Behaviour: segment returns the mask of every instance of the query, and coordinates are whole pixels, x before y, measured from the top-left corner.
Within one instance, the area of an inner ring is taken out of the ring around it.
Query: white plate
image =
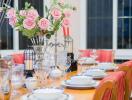
[[[26,94],[22,96],[20,100],[74,100],[74,97],[70,95],[66,94],[60,94],[60,97],[59,98],[45,99],[44,95],[42,93],[41,95],[41,99],[39,94],[39,98],[36,97],[38,97],[37,94],[33,94],[29,95],[30,94]],[[48,95],[51,97],[52,97],[52,95]]]
[[[40,89],[37,89],[32,92],[34,93],[63,93],[64,91],[60,89],[52,88],[44,88]]]
[[[67,84],[66,80],[65,82],[64,80],[62,83],[62,87],[63,86],[67,88],[76,89],[91,89],[95,88],[99,85],[99,81],[95,81],[95,83],[90,85],[79,85]]]
[[[66,82],[65,80],[66,84],[73,85],[83,86],[87,86],[90,85],[90,86],[96,83],[94,80],[92,80],[86,83],[81,81],[79,82],[78,83],[72,80],[66,80]]]
[[[107,73],[106,75],[105,71],[98,69],[91,69],[83,73],[83,75],[90,76],[93,78],[103,78],[107,76]]]
[[[98,66],[98,68],[106,71],[111,70],[115,70],[117,68],[114,66]]]
[[[81,84],[87,84],[91,82],[92,78],[93,77],[85,76],[79,75],[81,76],[76,75],[78,76],[74,76],[70,78],[70,80],[72,83]]]

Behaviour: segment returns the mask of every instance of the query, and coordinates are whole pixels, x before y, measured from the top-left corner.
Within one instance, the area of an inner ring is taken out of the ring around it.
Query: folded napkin
[[[14,54],[12,55],[14,63],[17,64],[24,64],[24,54],[22,53],[20,54]]]

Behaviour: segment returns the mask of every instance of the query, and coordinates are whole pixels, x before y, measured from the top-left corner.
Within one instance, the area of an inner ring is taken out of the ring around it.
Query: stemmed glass
[[[91,52],[90,57],[94,59],[96,62],[97,56],[98,58],[97,52],[96,48],[95,50],[94,48]],[[94,67],[96,65],[94,62]]]
[[[0,71],[0,92],[2,92],[2,94],[8,94],[10,89],[9,82],[9,69],[5,68],[2,68],[1,66]],[[1,99],[0,97],[0,99],[4,100],[4,96],[3,95]]]
[[[81,74],[83,74],[81,73],[85,70],[84,69],[83,66],[84,68],[83,64],[85,63],[86,59],[85,55],[84,57],[83,54],[85,52],[79,51],[78,58],[78,65],[79,63],[78,69],[78,73]]]
[[[46,87],[47,83],[47,80],[49,76],[50,72],[50,68],[46,66],[44,67],[45,66],[41,67],[37,67],[34,69],[35,73],[35,77],[36,77],[40,87],[42,87],[40,88]]]
[[[21,95],[17,90],[21,88],[23,86],[24,82],[24,67],[17,65],[18,66],[13,66],[11,69],[11,84],[12,90],[10,100],[15,100],[15,98],[19,97]]]
[[[59,69],[64,73],[62,75],[65,79],[65,75],[68,71],[71,65],[71,61],[72,63],[70,56],[67,56],[67,52],[65,51],[61,52],[60,51],[58,58],[58,65]]]

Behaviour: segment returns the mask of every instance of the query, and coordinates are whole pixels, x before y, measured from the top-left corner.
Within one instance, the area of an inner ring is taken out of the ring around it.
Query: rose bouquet
[[[26,2],[25,4],[25,8],[22,10],[15,10],[17,9],[6,7],[9,9],[6,9],[6,14],[9,19],[9,23],[11,26],[19,31],[25,36],[31,39],[32,38],[36,36],[41,36],[45,35],[48,39],[49,38],[55,33],[63,26],[68,26],[70,22],[69,19],[69,18],[71,15],[72,11],[76,10],[74,9],[76,8],[70,5],[65,3],[64,0],[51,0],[51,3],[50,7],[45,6],[45,11],[44,13],[45,17],[40,17],[37,11],[31,4]]]

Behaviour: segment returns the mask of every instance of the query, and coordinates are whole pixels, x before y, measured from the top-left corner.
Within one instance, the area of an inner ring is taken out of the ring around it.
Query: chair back
[[[125,62],[119,65],[117,70],[120,71],[124,71],[126,73],[125,78],[125,98],[124,96],[125,100],[129,100],[129,98],[131,94],[132,88],[132,61],[128,61],[126,62]]]
[[[114,84],[114,82],[110,80],[106,81],[105,81],[100,84],[96,90],[93,100],[112,100],[112,91]]]
[[[114,72],[110,75],[103,79],[100,83],[99,87],[98,87],[96,92],[95,95],[96,97],[96,95],[100,98],[96,99],[98,98],[94,99],[95,100],[124,100],[125,88],[125,72],[121,71],[117,71],[119,72]],[[102,86],[106,86],[102,84],[107,84],[105,83],[110,82],[109,84],[113,85],[112,86],[112,88],[108,88],[107,86],[105,87]],[[101,96],[98,96],[99,95]]]
[[[90,49],[86,49],[84,50],[79,50],[79,54],[80,52],[79,57],[90,57],[91,50]]]
[[[99,54],[98,57],[98,61],[101,62],[113,62],[114,60],[114,51],[112,50],[98,50]]]
[[[12,55],[14,63],[17,64],[24,64],[24,54],[22,53],[18,53],[20,54],[14,54]]]

